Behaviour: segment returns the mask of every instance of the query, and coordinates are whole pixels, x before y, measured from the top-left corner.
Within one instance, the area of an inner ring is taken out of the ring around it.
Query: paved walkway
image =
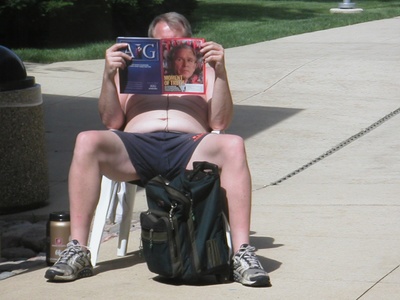
[[[229,131],[243,136],[246,140],[249,162],[253,177],[253,210],[251,242],[259,249],[258,253],[264,266],[271,276],[273,287],[256,289],[243,287],[235,283],[220,285],[205,282],[198,286],[180,286],[158,281],[148,270],[138,254],[139,231],[131,233],[128,258],[116,258],[116,238],[104,243],[100,250],[100,263],[94,277],[64,284],[47,283],[43,276],[46,266],[0,281],[2,299],[76,299],[80,298],[95,299],[164,299],[170,297],[176,299],[229,299],[394,299],[400,295],[400,164],[400,84],[400,17],[311,33],[230,49],[226,53],[231,86],[236,106],[235,118]],[[28,75],[35,76],[43,91],[51,187],[50,203],[47,207],[26,213],[38,215],[68,207],[66,181],[75,135],[81,130],[102,128],[96,110],[96,100],[100,89],[103,60],[59,63],[47,65],[27,64]],[[144,197],[141,191],[135,207],[135,213],[145,209]]]

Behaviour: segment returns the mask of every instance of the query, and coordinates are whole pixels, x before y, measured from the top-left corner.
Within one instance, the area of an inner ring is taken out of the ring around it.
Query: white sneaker
[[[246,286],[263,287],[267,287],[271,286],[269,274],[264,270],[255,253],[256,248],[246,244],[243,244],[233,258],[233,277],[234,281],[241,283]]]

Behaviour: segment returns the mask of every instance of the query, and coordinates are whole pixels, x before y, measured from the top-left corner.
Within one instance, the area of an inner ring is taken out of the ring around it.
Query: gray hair
[[[191,37],[192,33],[191,26],[188,20],[182,15],[178,13],[174,12],[170,12],[168,13],[162,14],[154,18],[149,27],[148,32],[148,36],[150,37],[154,37],[153,33],[154,33],[155,26],[160,22],[162,21],[168,24],[168,26],[172,29],[176,31],[183,31],[183,36],[186,37]]]

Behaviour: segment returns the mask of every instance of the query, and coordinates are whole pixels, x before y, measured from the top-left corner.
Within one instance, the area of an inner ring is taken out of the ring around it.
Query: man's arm
[[[130,56],[118,50],[127,46],[126,44],[122,43],[120,44],[116,44],[106,50],[105,66],[101,91],[98,106],[101,119],[105,126],[110,129],[122,129],[125,124],[125,113],[123,109],[129,95],[121,94],[119,93],[118,82],[118,69],[122,69],[126,68],[126,61],[131,60]]]
[[[202,50],[204,61],[210,65],[213,68],[214,72],[207,72],[207,79],[208,84],[207,89],[207,97],[209,100],[209,125],[214,130],[223,130],[227,129],[231,122],[233,115],[233,102],[227,76],[224,57],[224,48],[220,45],[213,42],[207,42],[202,45]]]

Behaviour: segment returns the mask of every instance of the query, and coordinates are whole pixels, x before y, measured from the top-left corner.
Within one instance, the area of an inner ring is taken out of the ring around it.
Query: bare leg
[[[118,136],[110,131],[89,131],[83,132],[78,135],[75,147],[69,175],[69,188],[71,223],[71,239],[77,239],[82,246],[87,244],[91,223],[99,197],[100,191],[101,176],[105,175],[111,179],[123,181],[128,181],[137,179],[136,172],[131,163],[123,143]]]
[[[217,164],[221,170],[221,186],[226,190],[227,196],[233,247],[234,253],[239,249],[242,244],[249,243],[250,222],[251,212],[251,178],[247,162],[246,154],[243,139],[237,136],[225,134],[221,135],[211,134],[204,138],[195,151],[187,167],[192,168],[193,161],[207,161]]]

